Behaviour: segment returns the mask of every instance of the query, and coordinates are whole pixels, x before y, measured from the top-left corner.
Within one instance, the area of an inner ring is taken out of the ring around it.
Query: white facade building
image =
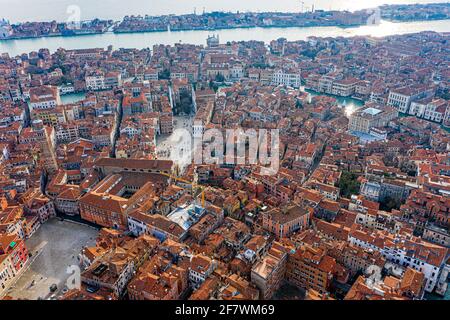
[[[412,102],[429,97],[433,96],[433,90],[429,88],[425,87],[426,88],[420,87],[403,87],[398,89],[390,90],[388,98],[387,105],[396,108],[399,112],[404,113],[408,113],[410,109]]]
[[[5,20],[0,20],[0,39],[8,39],[13,33],[13,31],[11,25]]]
[[[29,106],[31,111],[35,109],[50,109],[55,108],[61,104],[60,96],[58,88],[49,86],[41,86],[43,87],[32,88],[30,91],[30,102]]]
[[[423,243],[419,243],[399,237],[394,239],[394,244],[391,246],[385,246],[389,242],[375,241],[375,237],[364,235],[366,236],[359,237],[357,232],[353,233],[350,233],[348,240],[352,245],[358,246],[368,250],[372,250],[380,252],[385,257],[387,261],[394,263],[403,267],[410,267],[423,273],[426,280],[425,291],[430,292],[434,290],[439,279],[440,274],[445,265],[446,258],[446,254],[442,254],[442,259],[439,258],[438,251],[439,249],[446,250],[446,248]],[[380,243],[383,247],[379,247]]]
[[[106,88],[105,84],[105,80],[104,76],[100,74],[97,74],[95,75],[86,76],[85,78],[86,88],[88,90],[98,91],[96,90],[103,90]]]
[[[271,82],[272,85],[284,85],[296,88],[299,88],[301,85],[301,77],[300,70],[296,71],[297,72],[291,71],[285,71],[281,69],[277,69],[272,75]]]

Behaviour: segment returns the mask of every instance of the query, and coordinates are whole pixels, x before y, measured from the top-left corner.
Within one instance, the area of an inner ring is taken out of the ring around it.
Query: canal
[[[254,40],[267,42],[283,37],[290,41],[305,40],[310,36],[325,37],[347,37],[368,35],[377,37],[426,31],[445,32],[450,31],[450,20],[438,20],[434,21],[403,22],[397,23],[383,21],[377,26],[363,26],[347,28],[336,27],[272,28],[262,28],[232,29],[212,31],[187,31],[134,33],[118,34],[110,33],[69,37],[54,37],[14,40],[0,40],[0,53],[7,52],[11,57],[43,48],[48,48],[52,53],[59,48],[71,49],[105,48],[112,44],[114,48],[150,48],[156,44],[172,45],[176,43],[187,43],[199,45],[205,44],[207,36],[213,33],[218,34],[222,43],[230,41],[245,41]]]

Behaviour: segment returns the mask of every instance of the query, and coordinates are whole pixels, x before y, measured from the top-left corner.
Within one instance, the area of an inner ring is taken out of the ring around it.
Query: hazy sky
[[[25,21],[47,21],[55,19],[59,21],[66,21],[69,16],[67,12],[68,7],[72,5],[80,6],[81,18],[87,20],[95,17],[104,18],[109,18],[117,20],[128,14],[147,14],[151,15],[192,13],[195,7],[198,13],[202,12],[204,7],[207,11],[292,11],[301,11],[301,0],[174,0],[0,0],[0,18],[6,18],[12,22]],[[355,10],[373,7],[387,3],[428,3],[447,2],[443,0],[326,0],[304,0],[304,8],[310,8],[314,2],[316,9],[338,9]]]

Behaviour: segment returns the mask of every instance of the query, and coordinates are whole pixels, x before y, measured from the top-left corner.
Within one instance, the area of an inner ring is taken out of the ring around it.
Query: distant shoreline
[[[13,41],[28,40],[38,39],[55,38],[61,37],[62,38],[72,38],[88,36],[105,34],[108,32],[93,32],[91,33],[87,33],[70,35],[56,34],[49,35],[36,37],[32,36],[17,37],[13,37],[6,39],[0,39],[0,43],[3,42]]]
[[[259,28],[266,29],[276,29],[299,28],[307,28],[330,27],[335,27],[345,29],[365,26],[366,24],[313,24],[300,26],[295,25],[283,26],[243,26],[231,27],[209,28],[191,28],[170,30],[147,30],[125,31],[115,31],[111,33],[118,34],[123,34],[144,33],[173,32],[196,31],[216,31],[227,30],[250,29],[255,29]],[[443,21],[450,20],[450,17],[445,19],[428,19],[406,20],[392,20],[382,19],[381,21],[396,23],[420,22]]]

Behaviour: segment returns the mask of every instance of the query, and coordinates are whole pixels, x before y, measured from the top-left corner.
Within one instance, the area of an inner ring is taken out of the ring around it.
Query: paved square
[[[61,222],[59,218],[55,218],[41,225],[39,229],[26,243],[28,250],[33,255],[29,260],[33,262],[24,268],[27,268],[17,281],[10,289],[7,294],[16,299],[28,299],[35,300],[39,298],[48,299],[51,295],[49,287],[53,284],[57,285],[58,289],[55,293],[55,296],[61,295],[67,279],[70,275],[67,272],[67,267],[71,265],[78,265],[78,255],[84,246],[90,246],[94,245],[98,230],[93,228],[65,220]]]
[[[161,135],[156,138],[157,144],[156,150],[158,159],[165,160],[172,160],[178,165],[181,171],[192,162],[192,153],[187,152],[192,149],[193,145],[192,134],[193,117],[185,116],[174,116],[174,132],[170,135]],[[190,133],[186,136],[183,131],[180,132],[178,129],[183,129]],[[176,149],[180,149],[181,153],[177,154]]]

